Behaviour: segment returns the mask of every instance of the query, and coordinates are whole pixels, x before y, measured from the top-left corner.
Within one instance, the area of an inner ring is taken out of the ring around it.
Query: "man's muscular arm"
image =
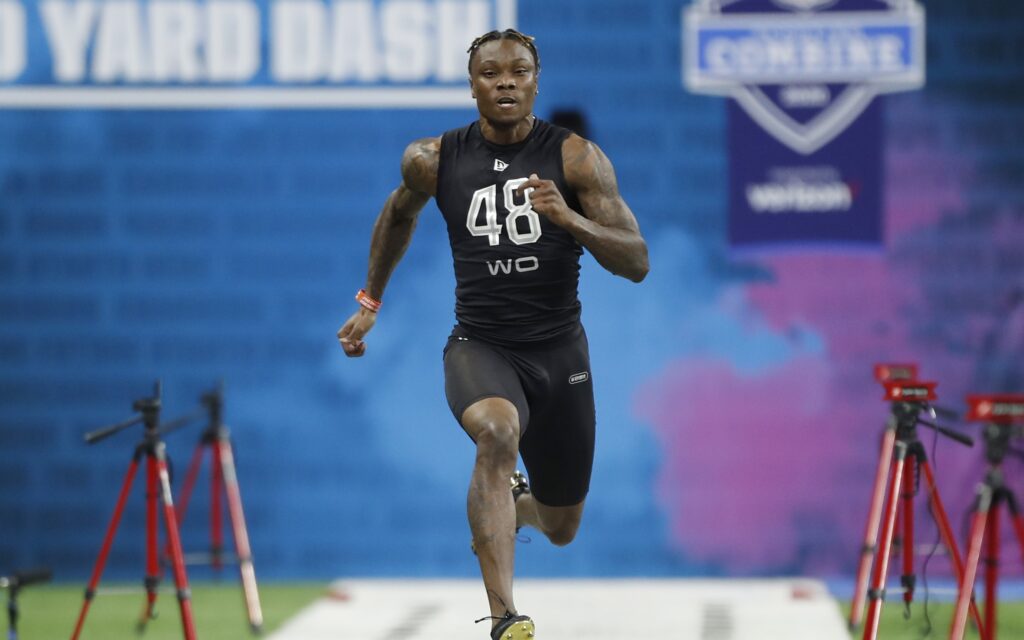
[[[540,179],[535,174],[519,189],[534,188],[530,197],[533,209],[569,231],[595,258],[606,270],[636,282],[642,281],[649,271],[648,251],[635,217],[619,193],[612,164],[598,146],[576,135],[570,135],[563,144],[563,164],[566,181],[576,193],[583,211],[578,213],[568,207],[553,181]]]
[[[394,269],[404,254],[410,242],[421,210],[428,200],[435,194],[440,140],[435,138],[418,140],[407,147],[402,160],[402,183],[390,194],[374,226],[371,242],[368,272],[365,290],[371,296],[379,300]]]
[[[387,282],[409,245],[421,210],[428,200],[435,195],[440,144],[440,138],[428,138],[415,141],[407,147],[402,159],[402,182],[388,197],[376,221],[372,232],[369,263],[365,289],[368,295],[378,300],[382,298]],[[337,337],[346,354],[351,357],[361,356],[366,352],[363,337],[373,328],[377,313],[360,306],[338,332]]]

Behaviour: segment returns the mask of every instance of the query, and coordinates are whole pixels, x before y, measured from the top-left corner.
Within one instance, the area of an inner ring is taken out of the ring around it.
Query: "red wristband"
[[[366,293],[365,289],[360,289],[355,296],[356,301],[365,308],[375,313],[379,311],[382,305],[382,302],[373,298]]]

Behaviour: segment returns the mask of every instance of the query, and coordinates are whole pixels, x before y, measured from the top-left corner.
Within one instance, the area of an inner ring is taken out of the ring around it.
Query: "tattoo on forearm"
[[[439,157],[439,140],[435,138],[419,140],[409,145],[403,155],[401,168],[404,181],[388,198],[375,224],[372,236],[367,282],[367,289],[370,294],[380,298],[392,273],[408,247],[415,228],[419,212],[436,190],[436,180]]]

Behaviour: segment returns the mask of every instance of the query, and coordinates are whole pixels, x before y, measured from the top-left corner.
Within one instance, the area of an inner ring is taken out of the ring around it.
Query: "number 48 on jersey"
[[[533,189],[529,188],[524,190],[522,203],[515,204],[515,190],[529,178],[517,178],[506,181],[503,187],[504,205],[508,212],[506,220],[507,234],[510,240],[517,245],[534,243],[541,237],[542,231],[539,215],[532,209],[529,197]],[[467,216],[466,225],[472,236],[486,236],[491,247],[499,244],[503,226],[497,222],[497,184],[476,190],[473,195]],[[520,218],[526,218],[526,231],[520,229]]]

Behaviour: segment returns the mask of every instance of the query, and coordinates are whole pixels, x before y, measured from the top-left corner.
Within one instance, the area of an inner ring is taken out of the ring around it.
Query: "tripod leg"
[[[223,476],[223,485],[225,489],[241,575],[241,579],[251,627],[254,632],[259,633],[262,627],[263,619],[248,536],[231,445],[227,438],[223,437],[217,443],[217,456]]]
[[[18,640],[17,627],[19,612],[17,602],[18,590],[17,586],[10,589],[8,596],[8,603],[7,607],[9,624],[8,631],[8,640]]]
[[[868,595],[870,601],[867,612],[867,620],[865,625],[863,639],[870,640],[876,639],[882,606],[884,602],[884,588],[899,502],[898,497],[902,481],[907,449],[907,444],[898,441],[895,445],[895,463],[892,467],[886,499],[881,544],[874,566],[870,589]]]
[[[987,536],[986,543],[985,584],[984,627],[986,632],[982,640],[994,640],[996,628],[997,588],[1000,538],[999,531],[999,518],[1000,508],[999,499],[995,499],[992,504],[987,518],[986,529]]]
[[[70,640],[77,640],[80,635],[82,628],[97,587],[102,575],[116,531],[123,513],[123,510],[138,468],[138,460],[134,459],[128,469],[110,522],[89,582],[85,594],[85,599]]]
[[[192,491],[200,469],[203,446],[201,442],[195,449],[184,479],[181,490],[179,493],[179,499],[175,506],[177,521],[180,528],[185,518]],[[165,560],[172,556],[169,540],[163,553]]]
[[[185,640],[195,640],[196,636],[191,608],[190,595],[172,495],[168,470],[166,460],[165,447],[164,443],[156,443],[153,454],[157,468],[164,510],[165,523],[172,557],[172,564],[184,631]]]
[[[1007,491],[1007,503],[1009,507],[1013,526],[1019,544],[1021,548],[1022,557],[1024,557],[1024,516],[1020,512],[1017,500],[1013,493]]]
[[[188,505],[200,468],[204,446],[201,441],[196,447],[193,453],[179,496],[179,500],[176,506],[176,514],[179,525],[184,521],[187,511]]]
[[[1024,515],[1020,514],[1019,506],[1016,497],[1012,491],[1005,489],[1006,501],[1009,509],[1014,532],[1021,550],[1022,557],[1024,557]],[[995,635],[996,629],[992,628],[990,632],[991,636],[985,640],[995,640]]]
[[[158,545],[158,474],[156,462],[152,456],[147,455],[146,506],[146,574],[144,580],[144,585],[146,593],[146,600],[137,625],[137,632],[142,634],[149,620],[155,618],[155,604],[157,599],[160,576],[160,569],[157,551]]]
[[[849,622],[850,629],[855,629],[860,625],[867,596],[868,578],[876,548],[878,532],[885,494],[885,484],[889,473],[895,439],[895,429],[887,428],[883,435],[881,449],[872,491],[872,495],[864,538],[864,543],[859,560]]]
[[[219,442],[213,442],[211,446],[212,460],[211,485],[211,516],[210,520],[211,532],[211,551],[213,568],[219,571],[223,568],[223,552],[224,548],[222,515],[223,509],[221,501],[223,478],[223,473]]]
[[[959,582],[959,592],[950,634],[950,640],[962,640],[966,624],[968,606],[971,600],[988,514],[992,503],[993,491],[986,483],[980,487],[977,502],[977,509],[973,518],[969,539],[969,545],[965,568]],[[979,625],[982,637],[986,637],[984,627]]]
[[[944,544],[951,558],[955,577],[959,583],[963,580],[964,566],[954,534],[937,488],[935,478],[930,463],[922,461],[920,465],[924,475],[933,515],[940,532]],[[984,633],[980,614],[972,593],[969,605],[970,614],[980,634]]]
[[[913,598],[915,586],[914,563],[914,507],[913,503],[915,484],[916,457],[912,454],[908,457],[904,472],[901,496],[903,508],[902,512],[904,532],[903,541],[903,574],[901,578],[901,584],[904,589],[903,598],[906,614],[909,615],[909,608]]]

